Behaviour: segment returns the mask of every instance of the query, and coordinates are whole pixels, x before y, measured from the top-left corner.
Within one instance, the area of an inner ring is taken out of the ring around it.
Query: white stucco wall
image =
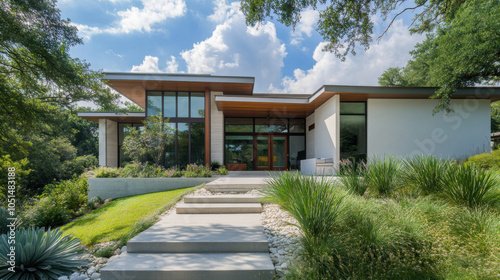
[[[315,110],[314,115],[315,122],[314,143],[314,157],[319,158],[328,158],[339,159],[339,121],[340,123],[339,114],[340,109],[339,96],[337,95],[332,97]]]
[[[309,126],[315,123],[315,117],[314,113],[312,114],[306,118],[306,158],[310,159],[311,158],[315,158],[315,133],[316,129],[309,131]]]
[[[216,104],[215,100],[215,96],[224,94],[221,92],[211,92],[211,121],[210,119],[211,125],[211,161],[218,161],[222,164],[224,162],[223,158],[224,146],[224,117],[223,112],[218,110]]]
[[[385,155],[410,156],[421,154],[433,155],[445,158],[463,158],[490,150],[490,101],[473,99],[451,100],[451,106],[455,112],[447,115],[442,112],[433,116],[433,110],[437,104],[438,100],[420,99],[411,100],[393,99],[369,99],[367,105],[368,112],[367,116],[368,140],[368,156],[381,156]]]

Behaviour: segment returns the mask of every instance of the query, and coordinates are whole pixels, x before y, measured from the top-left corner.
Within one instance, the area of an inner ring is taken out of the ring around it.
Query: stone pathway
[[[251,194],[238,195],[230,194],[214,196],[204,189],[195,195],[186,196],[183,203],[178,204],[175,213],[163,217],[161,221],[132,239],[127,243],[127,251],[109,261],[106,267],[100,270],[101,280],[130,279],[180,279],[184,280],[195,279],[273,279],[275,269],[269,254],[268,240],[265,235],[261,220],[262,207],[257,197]]]

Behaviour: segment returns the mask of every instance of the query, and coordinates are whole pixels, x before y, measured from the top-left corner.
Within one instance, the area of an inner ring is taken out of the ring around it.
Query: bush
[[[216,170],[215,174],[218,175],[228,175],[228,171],[225,166],[223,166],[221,167],[216,169]]]
[[[55,200],[59,204],[60,204],[66,209],[73,213],[79,210],[82,206],[86,204],[88,196],[88,179],[83,175],[79,177],[72,180],[65,181],[55,184],[51,184],[45,187],[45,190],[41,197],[49,197]]]
[[[366,179],[370,187],[381,195],[388,195],[396,190],[401,187],[401,161],[394,157],[384,157],[382,158],[374,157],[369,160],[365,179]]]
[[[57,229],[45,231],[43,228],[30,228],[26,229],[21,229],[16,231],[15,266],[15,273],[8,270],[10,266],[7,254],[10,253],[10,245],[8,242],[8,236],[4,234],[0,238],[0,278],[5,280],[12,279],[58,279],[59,276],[71,274],[79,266],[88,264],[88,260],[78,260],[75,258],[84,253],[83,249],[78,239],[73,239],[68,236],[63,236],[62,232]]]
[[[13,221],[8,218],[12,218],[12,217],[7,209],[3,207],[0,207],[0,234],[7,234],[10,230],[11,229],[7,226]],[[16,228],[17,229],[21,224],[19,219],[18,219],[14,221]]]
[[[183,172],[183,176],[188,177],[211,177],[211,173],[210,168],[202,165],[192,164],[190,164],[186,166],[186,170]]]
[[[444,197],[453,203],[466,206],[470,208],[487,205],[494,205],[500,203],[500,196],[498,188],[498,177],[494,172],[477,167],[473,164],[466,165],[453,165],[444,176],[444,187],[443,191]]]
[[[28,226],[41,227],[56,227],[65,224],[68,220],[70,216],[71,212],[67,209],[60,203],[55,198],[49,197],[44,197],[37,201],[32,206],[28,207],[23,216],[23,224]]]
[[[500,150],[494,150],[493,152],[480,154],[469,158],[466,164],[473,164],[480,168],[489,169],[496,169],[496,170],[500,169]]]
[[[367,180],[365,180],[366,175],[367,171],[367,167],[364,162],[356,163],[355,161],[345,160],[340,160],[339,166],[337,170],[337,174],[340,175],[339,179],[343,186],[350,192],[361,196],[365,194],[365,193],[368,188]]]
[[[421,155],[405,160],[402,170],[403,179],[405,183],[419,190],[420,193],[425,195],[437,193],[441,192],[443,188],[443,182],[442,178],[450,166],[449,162],[430,156]]]
[[[114,168],[100,168],[95,171],[95,177],[98,178],[109,178],[120,177],[120,173],[118,169]]]

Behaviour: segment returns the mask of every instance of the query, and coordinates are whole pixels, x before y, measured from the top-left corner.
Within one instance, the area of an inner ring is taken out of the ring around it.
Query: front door
[[[288,161],[287,154],[287,137],[278,135],[260,135],[254,137],[255,157],[255,169],[260,170],[286,170]]]

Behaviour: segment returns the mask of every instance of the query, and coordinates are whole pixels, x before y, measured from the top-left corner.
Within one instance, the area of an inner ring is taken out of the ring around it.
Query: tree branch
[[[421,4],[414,7],[411,7],[403,9],[404,10],[400,12],[396,15],[393,18],[387,27],[384,31],[377,39],[377,41],[380,41],[383,36],[387,33],[389,29],[392,25],[396,19],[398,17],[402,14],[408,10],[413,10],[417,9],[425,4]]]

